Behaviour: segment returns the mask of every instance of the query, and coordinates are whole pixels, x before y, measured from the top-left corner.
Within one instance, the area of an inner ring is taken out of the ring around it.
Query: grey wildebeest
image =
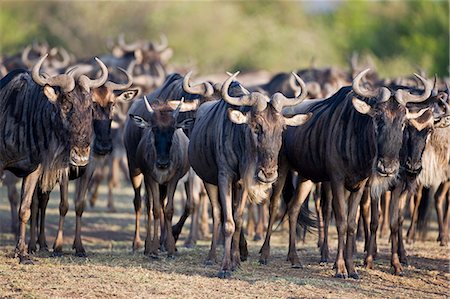
[[[281,145],[281,136],[285,127],[301,125],[309,119],[310,115],[299,114],[289,118],[284,117],[281,112],[283,107],[297,104],[304,100],[307,94],[304,82],[295,74],[294,75],[300,86],[297,90],[297,97],[292,99],[287,98],[280,93],[276,93],[270,98],[258,92],[230,96],[228,90],[237,73],[226,80],[221,89],[222,99],[202,104],[197,113],[197,117],[191,135],[191,141],[189,145],[189,160],[194,170],[204,182],[213,207],[214,234],[208,260],[215,259],[215,250],[221,213],[223,218],[223,229],[225,237],[225,249],[221,269],[218,274],[221,279],[231,276],[231,270],[240,263],[239,245],[241,236],[242,214],[248,195],[252,201],[259,203],[265,200],[268,196],[273,182],[277,179],[278,155]],[[221,212],[216,213],[217,207],[221,208]]]
[[[130,118],[125,122],[124,141],[128,160],[129,174],[135,194],[134,199],[135,209],[141,200],[140,189],[143,177],[146,193],[146,201],[148,217],[146,238],[144,254],[157,258],[160,245],[160,219],[161,207],[163,207],[164,227],[166,239],[165,245],[169,257],[174,257],[175,251],[175,240],[172,232],[173,200],[176,187],[178,182],[189,170],[189,164],[187,153],[189,141],[182,129],[191,119],[186,119],[180,122],[178,118],[180,111],[196,110],[198,102],[186,103],[181,100],[174,111],[168,103],[154,101],[153,108],[145,97],[134,102],[129,111]],[[139,218],[136,214],[136,231],[133,243],[133,248],[139,248],[139,237],[138,224]],[[151,206],[153,206],[153,237],[151,233]],[[168,197],[166,206],[163,201]]]
[[[44,192],[51,190],[64,173],[68,172],[70,165],[82,167],[88,163],[92,130],[92,109],[91,88],[97,87],[103,84],[107,78],[107,72],[102,74],[101,78],[92,81],[86,76],[82,75],[77,81],[70,75],[59,75],[51,77],[44,77],[39,74],[40,67],[47,56],[46,54],[34,66],[31,73],[21,70],[17,70],[10,73],[0,81],[0,130],[2,137],[0,144],[0,172],[6,169],[23,178],[21,200],[19,213],[20,223],[20,232],[16,249],[21,263],[32,263],[27,254],[25,238],[26,224],[30,217],[30,207],[34,191],[38,183]],[[98,58],[97,63],[102,64]]]
[[[426,100],[430,95],[432,87],[426,80],[420,77],[426,88],[422,95],[413,95],[401,89],[393,93],[385,86],[372,91],[366,90],[360,87],[360,82],[368,69],[356,76],[351,87],[344,87],[328,99],[308,101],[294,107],[285,113],[313,113],[313,117],[305,126],[288,128],[285,135],[280,166],[279,180],[275,183],[271,201],[279,201],[287,171],[291,168],[299,173],[300,180],[290,207],[295,212],[288,212],[295,218],[312,185],[309,180],[316,182],[330,182],[332,197],[332,204],[335,214],[338,233],[338,250],[335,264],[337,277],[346,277],[359,278],[353,263],[353,243],[356,227],[356,215],[363,189],[369,177],[372,177],[372,192],[380,193],[386,190],[396,177],[399,169],[399,154],[402,142],[403,127],[405,120],[410,116],[406,107],[406,102],[418,102]],[[295,248],[295,231],[291,227],[288,259],[294,264],[299,262]],[[261,250],[261,260],[267,260],[269,253],[269,240],[266,236],[266,240]],[[348,201],[348,217],[345,211],[346,202],[345,189],[351,192]],[[269,231],[273,222],[269,221]],[[347,233],[347,241],[343,240]]]

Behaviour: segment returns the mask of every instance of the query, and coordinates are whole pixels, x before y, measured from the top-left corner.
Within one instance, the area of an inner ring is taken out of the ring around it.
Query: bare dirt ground
[[[435,240],[437,235],[435,222],[426,241],[406,246],[410,265],[405,268],[405,276],[399,277],[390,275],[389,246],[387,238],[379,240],[380,255],[375,264],[376,270],[366,270],[363,266],[363,244],[358,242],[358,253],[355,260],[362,279],[357,281],[350,279],[337,279],[333,277],[332,262],[324,265],[319,264],[319,252],[316,246],[316,235],[308,234],[306,244],[297,245],[305,269],[292,269],[286,259],[288,233],[278,230],[274,235],[271,252],[272,256],[268,266],[258,265],[258,252],[263,241],[249,241],[249,258],[233,275],[232,279],[222,280],[215,277],[221,265],[204,266],[203,262],[209,249],[209,240],[200,241],[194,249],[183,248],[183,243],[187,233],[186,227],[178,245],[178,254],[175,260],[169,260],[162,254],[160,260],[149,260],[142,252],[132,253],[131,248],[134,226],[134,217],[131,190],[124,182],[122,189],[115,191],[117,213],[108,213],[106,207],[105,190],[101,189],[102,194],[95,208],[88,207],[83,217],[83,242],[88,254],[87,258],[74,257],[71,247],[74,231],[74,220],[73,202],[66,219],[63,257],[54,258],[47,252],[38,253],[34,258],[36,264],[31,266],[19,265],[17,259],[12,258],[15,245],[13,235],[9,233],[10,215],[5,186],[0,188],[0,297],[41,298],[102,298],[107,297],[130,298],[140,297],[147,298],[294,298],[302,297],[325,298],[364,298],[368,297],[391,298],[434,298],[450,296],[450,281],[449,248],[439,247]],[[50,249],[57,231],[59,193],[55,191],[50,201],[47,216],[47,241]],[[336,231],[334,225],[331,229],[331,257],[334,257],[337,244]],[[223,255],[220,249],[219,258]]]

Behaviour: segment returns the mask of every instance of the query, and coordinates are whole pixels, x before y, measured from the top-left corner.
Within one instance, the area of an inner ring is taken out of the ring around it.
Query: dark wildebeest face
[[[144,95],[144,101],[147,109],[150,114],[150,122],[148,122],[139,116],[130,114],[131,117],[139,127],[151,129],[152,143],[155,160],[154,166],[160,171],[163,171],[167,169],[171,166],[171,151],[174,133],[177,129],[186,127],[193,119],[186,119],[180,122],[178,120],[178,116],[180,112],[185,112],[197,109],[198,102],[184,103],[184,99],[177,102],[177,106],[174,111],[172,107],[176,101],[170,101],[171,105],[167,103],[154,102],[152,107]]]
[[[408,120],[403,135],[403,140],[402,149],[400,155],[402,159],[401,163],[407,174],[414,175],[418,175],[422,169],[422,155],[430,135],[433,130],[433,114],[431,109],[426,109],[420,117]]]
[[[108,75],[107,67],[97,57],[96,59],[102,70],[102,75],[99,79],[93,80],[84,75],[80,76],[76,85],[75,80],[71,74],[58,75],[53,77],[45,76],[41,76],[39,73],[40,68],[47,55],[44,55],[33,68],[32,73],[33,80],[38,84],[44,87],[43,90],[45,95],[51,103],[56,106],[63,125],[61,129],[69,134],[68,138],[70,150],[70,156],[69,161],[72,166],[84,166],[88,163],[90,151],[90,144],[92,136],[92,108],[91,89],[98,88],[106,82]]]
[[[131,86],[132,82],[131,76],[127,72],[120,68],[119,69],[127,75],[127,84],[117,84],[110,81],[107,82],[102,86],[93,90],[92,99],[94,103],[93,106],[93,127],[95,135],[93,146],[94,153],[100,155],[105,155],[111,153],[113,149],[112,132],[111,133],[113,117],[117,121],[125,118],[122,111],[113,109],[119,101],[125,102],[134,98],[139,90],[125,90]],[[114,91],[120,91],[120,93],[114,93]]]
[[[231,83],[239,72],[237,72],[225,81],[222,88],[222,98],[229,104],[237,106],[252,106],[249,111],[228,108],[228,117],[234,124],[247,124],[249,133],[245,137],[248,150],[245,154],[248,160],[246,168],[251,170],[252,181],[266,184],[272,183],[277,179],[278,157],[282,142],[282,133],[286,125],[297,126],[306,122],[311,116],[299,114],[291,118],[284,117],[281,112],[283,107],[297,105],[305,99],[307,94],[305,83],[295,73],[291,79],[292,88],[296,91],[297,97],[293,99],[289,99],[280,93],[276,93],[270,98],[265,95],[258,92],[254,92],[238,97],[233,97],[228,94],[228,89]],[[300,87],[295,84],[294,79],[296,79]]]
[[[352,99],[353,105],[358,112],[368,115],[372,118],[375,131],[376,155],[375,163],[374,167],[377,175],[385,177],[392,177],[397,174],[400,166],[399,159],[399,155],[402,144],[403,132],[406,119],[412,119],[421,115],[421,113],[410,113],[406,107],[407,102],[421,102],[426,100],[431,96],[432,84],[420,76],[416,75],[424,84],[425,90],[422,95],[411,95],[408,91],[400,89],[396,91],[392,94],[388,88],[384,87],[374,91],[370,91],[360,88],[360,82],[362,78],[369,70],[369,68],[357,75],[353,82],[353,90],[355,94],[369,100],[369,104],[356,98]]]

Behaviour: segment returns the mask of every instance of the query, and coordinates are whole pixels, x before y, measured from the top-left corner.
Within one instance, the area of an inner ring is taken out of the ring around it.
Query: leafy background
[[[317,67],[333,65],[347,67],[349,57],[354,50],[364,55],[371,55],[381,75],[393,76],[410,74],[420,66],[430,74],[449,75],[449,1],[423,1],[269,1],[247,1],[235,2],[213,1],[167,1],[163,2],[111,1],[74,1],[70,2],[38,1],[0,1],[0,54],[11,54],[21,50],[24,46],[36,39],[46,39],[53,45],[63,45],[81,58],[108,53],[107,42],[115,38],[121,33],[125,33],[127,42],[140,38],[157,39],[160,33],[165,33],[175,54],[172,61],[177,64],[194,63],[201,72],[265,69],[271,71],[286,71],[309,66],[313,58]]]

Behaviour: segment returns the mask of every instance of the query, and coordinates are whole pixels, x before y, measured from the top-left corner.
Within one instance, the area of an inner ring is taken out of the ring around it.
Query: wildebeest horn
[[[145,94],[144,96],[144,101],[147,111],[152,114],[154,111],[150,105],[150,103],[149,103],[147,98]]]
[[[415,103],[422,102],[428,99],[431,95],[433,88],[432,84],[427,80],[419,75],[415,73],[413,74],[421,81],[425,88],[425,89],[422,95],[414,95],[404,90],[400,89],[396,91],[395,96],[396,100],[400,103]]]
[[[185,76],[183,80],[183,90],[188,93],[192,94],[201,95],[206,97],[210,96],[214,93],[214,89],[212,85],[210,83],[206,82],[192,86],[191,87],[189,82],[192,74],[192,70],[185,75]]]
[[[54,67],[59,68],[63,68],[68,66],[69,64],[71,59],[69,53],[64,48],[60,47],[59,49],[58,47],[58,52],[60,55],[62,59],[61,61],[55,60],[54,58],[52,63]]]
[[[437,76],[436,73],[434,77],[433,88],[431,94],[431,96],[436,96],[439,92],[437,84]]]
[[[33,62],[29,59],[29,54],[32,48],[29,44],[23,51],[21,57],[22,61],[27,67],[31,67],[33,66]]]
[[[66,75],[58,75],[54,77],[44,78],[44,77],[40,75],[40,68],[43,62],[47,57],[48,53],[47,54],[40,58],[39,60],[34,66],[32,70],[32,77],[34,81],[38,84],[42,86],[48,85],[53,86],[58,86],[62,88],[64,92],[69,92],[73,90],[75,86],[75,82],[73,78],[73,77]]]
[[[222,97],[224,101],[232,105],[239,106],[253,106],[263,95],[257,92],[254,92],[250,94],[241,96],[239,97],[233,97],[228,94],[228,89],[232,82],[236,77],[239,73],[239,71],[230,76],[224,83],[223,83],[221,91]]]
[[[370,91],[361,89],[360,84],[360,82],[362,78],[366,73],[370,71],[370,68],[367,68],[358,74],[354,79],[352,85],[353,91],[358,95],[365,98],[372,98],[377,97],[378,93],[378,91],[377,90],[373,91]]]
[[[157,72],[157,76],[152,76],[154,79],[154,84],[155,86],[159,86],[163,84],[165,79],[165,75],[166,75],[164,67],[159,63],[157,63],[155,67]]]
[[[92,80],[90,79],[85,75],[80,76],[79,81],[80,85],[82,85],[86,90],[90,90],[92,88],[97,88],[103,85],[107,81],[108,75],[108,70],[106,66],[99,58],[95,57],[95,59],[99,65],[102,71],[102,75],[100,78]]]
[[[177,120],[178,116],[180,112],[181,106],[183,105],[184,101],[184,97],[182,97],[179,104],[178,103],[178,107],[173,111],[172,115],[175,120]]]
[[[292,99],[286,97],[281,93],[275,93],[271,98],[271,103],[277,112],[281,112],[284,106],[294,106],[302,102],[306,97],[308,93],[306,85],[302,79],[293,71],[289,82],[292,89],[295,91],[296,97]],[[298,87],[295,83],[294,78],[298,84]]]
[[[137,41],[132,44],[126,44],[125,42],[124,35],[123,33],[118,36],[118,44],[123,50],[127,52],[131,52],[134,51],[142,46],[142,43],[139,41]]]
[[[127,83],[123,84],[121,84],[115,83],[111,81],[107,81],[105,84],[105,87],[110,90],[125,90],[129,88],[132,84],[133,83],[132,78],[132,76],[126,71],[123,68],[119,67],[117,68],[126,75],[127,79]]]
[[[168,41],[167,37],[163,34],[160,35],[160,41],[162,41],[158,44],[154,42],[152,42],[153,47],[156,52],[161,52],[165,50],[168,46]]]

